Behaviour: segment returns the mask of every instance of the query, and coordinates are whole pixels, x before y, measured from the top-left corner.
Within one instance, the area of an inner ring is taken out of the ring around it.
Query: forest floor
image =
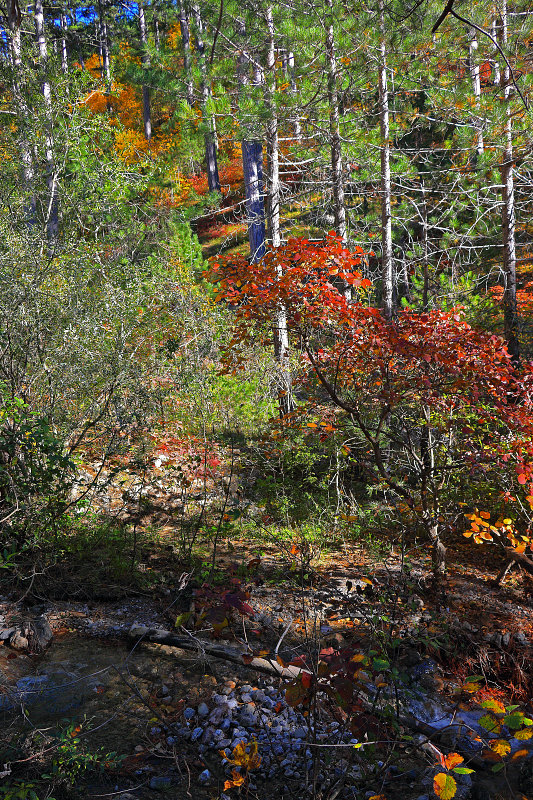
[[[101,547],[93,537],[79,551],[67,548],[34,577],[23,601],[17,602],[14,587],[4,580],[0,617],[2,630],[20,626],[32,615],[45,613],[54,634],[53,642],[44,654],[34,655],[4,646],[0,655],[4,698],[25,681],[44,677],[58,681],[57,698],[46,689],[4,705],[4,737],[18,741],[18,759],[13,759],[13,771],[34,780],[46,763],[46,752],[60,736],[76,735],[76,748],[70,747],[63,781],[55,779],[55,797],[120,797],[124,800],[147,800],[164,791],[167,798],[221,798],[228,773],[217,750],[191,740],[183,714],[187,708],[197,714],[204,703],[211,714],[223,692],[232,691],[243,708],[243,685],[250,691],[283,691],[283,682],[256,674],[244,661],[240,666],[200,652],[144,642],[134,646],[127,635],[132,625],[174,631],[176,622],[201,642],[279,655],[285,664],[328,647],[340,652],[377,652],[421,685],[431,720],[441,708],[471,708],[471,701],[460,690],[469,675],[480,674],[485,678],[484,697],[523,704],[529,702],[532,687],[533,623],[529,578],[513,572],[502,587],[493,584],[501,563],[493,552],[474,548],[462,539],[450,543],[447,580],[436,590],[431,580],[430,564],[423,547],[414,542],[401,553],[393,536],[378,552],[367,542],[334,541],[295,546],[294,542],[249,536],[244,528],[218,540],[215,554],[210,538],[195,541],[195,570],[180,555],[184,523],[176,520],[176,499],[163,487],[150,485],[141,507],[133,492],[121,511],[122,526],[117,537]],[[333,797],[340,773],[352,776],[340,797],[431,798],[431,779],[435,771],[435,754],[405,741],[375,714],[365,716],[368,732],[382,742],[354,774],[340,742],[336,758],[329,760],[323,784],[307,790],[310,797]],[[509,768],[502,778],[480,771],[456,796],[467,798],[521,798],[530,796],[523,770]],[[271,778],[258,774],[246,789],[228,788],[226,797],[302,796],[302,772],[285,767]],[[205,496],[211,499],[210,513],[232,492],[237,498],[240,484],[202,480],[189,489],[200,509]],[[225,624],[221,628],[206,615],[228,588],[243,595],[245,614],[224,606]],[[359,731],[349,714],[322,699],[322,717]],[[108,766],[101,775],[90,771],[86,753],[101,751]],[[202,579],[213,578],[213,595],[202,601]],[[110,513],[116,499],[111,488],[105,508]],[[30,728],[15,708],[23,706]],[[113,770],[111,751],[121,757]],[[401,727],[408,739],[417,733]]]

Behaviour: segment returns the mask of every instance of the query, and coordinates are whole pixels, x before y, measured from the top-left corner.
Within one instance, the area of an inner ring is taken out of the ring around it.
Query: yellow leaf
[[[520,741],[524,741],[533,738],[533,728],[525,728],[514,733],[514,738]]]
[[[489,745],[492,751],[496,753],[502,757],[504,757],[511,751],[511,747],[508,741],[501,739],[490,741]]]
[[[452,776],[443,772],[435,775],[433,786],[435,794],[442,800],[452,800],[456,793],[457,787],[456,782]]]

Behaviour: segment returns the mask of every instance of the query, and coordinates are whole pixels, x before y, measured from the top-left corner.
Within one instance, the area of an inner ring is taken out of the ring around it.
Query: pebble
[[[204,717],[208,716],[209,712],[209,709],[206,703],[201,703],[198,707],[197,711],[199,716]]]
[[[193,708],[189,707],[185,709],[183,713],[186,720],[190,720],[194,717],[196,712]]]
[[[197,727],[192,731],[191,736],[191,741],[194,741],[193,742],[197,740],[202,736],[204,731],[201,727]]]
[[[202,783],[207,783],[211,778],[211,774],[209,770],[210,769],[205,769],[198,777],[199,782]]]

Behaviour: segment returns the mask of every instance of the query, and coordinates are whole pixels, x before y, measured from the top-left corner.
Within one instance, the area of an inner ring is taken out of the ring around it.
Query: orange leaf
[[[445,757],[445,765],[447,769],[453,769],[453,767],[457,766],[464,761],[463,757],[456,753],[452,753]]]

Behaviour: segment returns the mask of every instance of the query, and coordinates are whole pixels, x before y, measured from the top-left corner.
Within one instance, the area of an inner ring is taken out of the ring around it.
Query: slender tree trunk
[[[48,207],[46,211],[45,224],[49,246],[53,248],[58,232],[58,213],[59,209],[56,168],[54,154],[53,120],[51,87],[48,76],[48,58],[47,45],[45,36],[44,19],[42,0],[35,0],[34,5],[35,26],[39,53],[39,66],[42,76],[42,90],[44,101],[44,108],[46,123],[45,146],[46,181],[48,192]]]
[[[468,58],[473,92],[475,99],[477,109],[479,110],[479,106],[481,94],[480,70],[477,58],[478,41],[475,30],[471,29],[469,33],[469,54]],[[482,119],[478,116],[475,120],[475,126],[477,130],[476,141],[476,152],[478,156],[482,155],[484,151],[483,126]]]
[[[293,96],[297,96],[297,88],[295,78],[295,60],[293,51],[289,51],[287,56],[289,77],[291,92]],[[297,113],[296,114],[293,120],[294,132],[295,139],[299,142],[301,141],[301,123]]]
[[[267,64],[267,104],[269,115],[267,130],[267,141],[269,173],[267,183],[268,230],[272,248],[277,248],[281,245],[280,224],[280,194],[278,121],[275,100],[276,82],[275,65],[275,33],[272,6],[267,6],[266,18],[268,37]],[[294,407],[292,396],[292,383],[289,364],[289,345],[286,309],[281,304],[277,310],[273,328],[274,353],[279,365],[279,375],[280,381],[279,402],[280,416],[282,417],[291,411]],[[282,275],[281,266],[276,265],[278,277]]]
[[[498,59],[496,57],[493,59],[491,59],[492,73],[493,85],[497,86],[500,84],[501,78],[499,63]],[[491,34],[494,39],[496,39],[498,35],[498,31],[497,20],[493,16],[491,24]],[[493,52],[497,54],[497,48],[493,44]]]
[[[158,53],[160,50],[160,35],[159,22],[157,18],[155,18],[154,21],[154,38],[155,48]]]
[[[428,228],[428,212],[427,208],[425,186],[423,180],[421,182],[421,195],[422,193],[421,210],[422,240],[423,256],[423,308],[426,312],[429,307],[429,265]]]
[[[108,31],[102,4],[101,0],[98,0],[98,12],[99,34],[99,46],[101,54],[102,64],[102,79],[105,81],[108,94],[111,90],[111,75],[109,51]]]
[[[210,90],[208,79],[205,49],[205,44],[203,40],[203,24],[199,6],[195,3],[192,7],[196,29],[196,46],[201,74],[202,115],[206,129],[204,136],[207,174],[209,191],[220,191],[220,183],[218,169],[218,165],[215,120],[213,114],[209,112]]]
[[[381,140],[381,208],[382,230],[382,287],[383,297],[382,301],[384,317],[388,320],[392,320],[393,312],[393,291],[394,285],[392,247],[391,181],[390,164],[390,140],[386,53],[384,0],[379,0],[380,47],[378,86],[379,90],[379,105]]]
[[[67,18],[65,14],[61,12],[60,16],[61,38],[60,42],[61,52],[61,68],[63,73],[66,74],[68,73],[68,56],[66,36],[67,26]]]
[[[146,71],[150,66],[150,58],[148,50],[148,41],[144,7],[142,0],[139,0],[138,7],[140,32],[141,46],[142,50],[141,59],[142,64]],[[150,142],[152,135],[152,128],[150,98],[150,87],[143,81],[142,91],[143,101],[143,116],[144,134],[147,141]]]
[[[329,11],[326,34],[326,55],[330,138],[332,183],[335,224],[336,232],[344,243],[347,239],[346,214],[344,196],[342,150],[341,145],[339,117],[339,106],[337,86],[337,68],[335,50],[333,14],[333,0],[325,0]]]
[[[272,6],[267,6],[266,19],[268,35],[267,68],[267,104],[269,115],[267,130],[267,142],[269,171],[267,184],[268,232],[273,247],[278,247],[281,241],[280,236],[280,194],[278,121],[275,100],[276,83],[275,66],[275,35]]]
[[[506,118],[504,133],[504,148],[502,156],[501,172],[502,180],[502,219],[503,253],[504,291],[503,299],[504,315],[504,334],[509,352],[515,365],[519,365],[520,353],[518,334],[518,322],[516,284],[515,210],[513,154],[512,127],[512,116],[510,99],[511,83],[509,67],[505,64],[501,74],[501,80],[500,84],[504,95]],[[507,0],[503,0],[501,18],[501,45],[504,50],[507,44]]]
[[[21,159],[22,185],[27,199],[26,214],[26,221],[29,228],[33,229],[36,223],[35,171],[32,150],[27,137],[26,128],[31,117],[30,111],[25,101],[22,89],[23,80],[23,71],[21,51],[21,41],[20,18],[17,14],[14,4],[8,3],[8,25],[11,33],[10,44],[13,73],[13,98],[17,116],[18,138],[18,145]]]
[[[183,0],[179,1],[179,17],[182,42],[184,65],[184,70],[186,86],[186,95],[187,103],[191,108],[194,104],[194,89],[191,70],[190,41],[190,32],[188,19]]]
[[[247,222],[250,250],[250,258],[253,263],[259,261],[265,255],[265,219],[263,181],[263,157],[261,140],[255,139],[250,139],[248,131],[244,130],[242,135],[241,144],[247,215]],[[241,91],[249,83],[248,72],[250,60],[247,53],[243,48],[238,60],[238,75]],[[259,86],[262,82],[262,76],[259,68],[255,64],[253,83]],[[245,35],[244,24],[241,28],[241,36]],[[247,123],[244,121],[245,128]]]

